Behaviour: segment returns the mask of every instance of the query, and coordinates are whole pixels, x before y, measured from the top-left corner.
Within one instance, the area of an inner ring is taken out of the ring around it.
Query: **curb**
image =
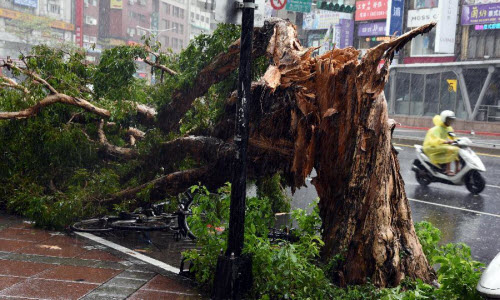
[[[415,144],[421,144],[423,143],[423,139],[418,138],[393,136],[392,138],[392,142],[395,143],[400,144],[404,144],[412,147]],[[473,150],[478,154],[496,155],[500,155],[500,148],[493,147],[489,147],[471,146],[470,148]]]

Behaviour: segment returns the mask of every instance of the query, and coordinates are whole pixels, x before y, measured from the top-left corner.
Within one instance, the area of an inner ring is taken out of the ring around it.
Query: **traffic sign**
[[[270,0],[270,3],[272,7],[276,10],[280,10],[284,8],[287,2],[287,0]]]
[[[311,10],[312,0],[286,0],[286,10],[291,11],[306,13],[309,13]]]

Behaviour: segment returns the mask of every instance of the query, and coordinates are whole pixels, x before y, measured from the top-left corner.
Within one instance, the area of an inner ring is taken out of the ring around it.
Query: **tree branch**
[[[99,143],[104,146],[107,153],[125,158],[133,158],[137,156],[137,152],[133,149],[129,148],[120,147],[113,145],[108,141],[106,136],[104,132],[104,120],[102,119],[99,124],[98,129],[98,131]]]
[[[29,90],[23,86],[21,85],[20,85],[10,78],[4,76],[0,76],[0,80],[1,80],[5,81],[3,82],[0,81],[0,86],[10,87],[11,88],[17,89],[22,91],[26,94],[29,94]]]
[[[178,75],[178,73],[171,69],[165,66],[155,62],[153,62],[146,58],[146,59],[142,60],[149,65],[155,68],[157,68],[171,75]]]
[[[49,106],[56,103],[61,103],[71,105],[82,108],[89,112],[93,113],[105,118],[110,118],[110,113],[109,111],[95,106],[86,100],[73,97],[63,94],[56,93],[48,96],[33,106],[28,108],[21,111],[13,112],[0,112],[0,119],[23,119],[35,116],[42,108]]]
[[[0,67],[6,67],[9,69],[13,69],[18,71],[30,77],[34,80],[44,85],[51,93],[52,94],[58,94],[58,91],[53,87],[45,80],[35,73],[30,71],[26,69],[20,68],[10,61],[8,60],[9,61],[4,61],[4,62]]]

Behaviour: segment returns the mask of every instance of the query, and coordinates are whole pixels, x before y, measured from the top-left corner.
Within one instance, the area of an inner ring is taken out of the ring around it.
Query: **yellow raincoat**
[[[424,152],[429,158],[432,163],[436,165],[449,163],[453,161],[458,159],[458,154],[459,148],[448,144],[443,144],[448,140],[455,140],[455,138],[450,136],[448,133],[453,132],[453,128],[450,126],[446,126],[442,121],[439,115],[436,115],[433,119],[434,127],[428,130],[424,140],[423,148]]]

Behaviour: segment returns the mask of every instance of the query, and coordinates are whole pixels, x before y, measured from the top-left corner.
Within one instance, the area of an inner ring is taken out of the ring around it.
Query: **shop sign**
[[[373,23],[366,23],[358,24],[358,36],[384,36],[386,31],[386,23],[384,22],[377,22]]]
[[[38,4],[38,0],[14,0],[14,4],[25,6],[31,7],[33,8],[37,8]]]
[[[302,26],[303,30],[314,30],[329,29],[332,24],[336,25],[340,24],[341,20],[352,20],[352,14],[348,13],[331,11],[325,10],[317,10],[310,13],[303,14],[303,22]]]
[[[336,39],[336,43],[338,48],[345,48],[351,46],[353,46],[354,24],[354,20],[350,19],[340,19],[340,24],[336,26],[336,29],[338,33],[338,39]]]
[[[385,36],[381,36],[377,37],[368,37],[364,39],[368,42],[371,41],[386,42],[391,40],[391,37]]]
[[[358,21],[371,20],[386,19],[387,15],[387,0],[365,0],[363,1],[357,1],[356,3],[355,20]]]
[[[306,13],[309,13],[311,10],[312,0],[286,0],[286,10],[291,11]]]
[[[407,26],[410,28],[420,27],[421,26],[431,22],[438,22],[439,20],[439,8],[430,8],[430,9],[408,10]]]
[[[483,24],[475,25],[474,29],[477,30],[487,30],[496,29],[500,29],[500,23],[496,23],[494,24]]]
[[[398,36],[402,34],[403,28],[404,0],[392,0],[388,5],[387,15],[387,19],[386,23],[387,23],[385,35],[387,36],[391,36],[395,35]]]
[[[464,4],[467,5],[476,5],[485,4],[496,3],[500,2],[499,0],[464,0]]]
[[[487,24],[492,23],[500,23],[500,3],[493,3],[495,4],[473,5],[464,5],[462,8],[461,24],[464,25]]]
[[[123,9],[123,1],[121,0],[110,0],[110,8],[113,9]]]
[[[11,19],[33,18],[33,16],[29,14],[24,13],[7,9],[0,8],[0,17]],[[69,31],[74,31],[76,27],[72,24],[64,22],[65,21],[54,20],[42,17],[37,17],[38,19],[47,20],[49,21],[49,26],[53,28],[56,28]]]
[[[440,0],[438,8],[439,10],[439,21],[436,27],[435,48],[435,52],[438,53],[454,54],[455,44],[456,29],[458,10],[458,0]]]

